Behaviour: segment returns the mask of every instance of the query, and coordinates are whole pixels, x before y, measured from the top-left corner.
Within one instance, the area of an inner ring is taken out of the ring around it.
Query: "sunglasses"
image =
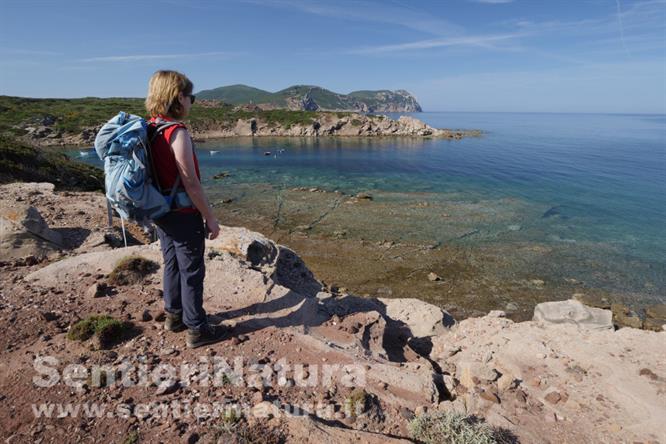
[[[191,102],[191,104],[194,104],[196,96],[194,95],[189,95]]]

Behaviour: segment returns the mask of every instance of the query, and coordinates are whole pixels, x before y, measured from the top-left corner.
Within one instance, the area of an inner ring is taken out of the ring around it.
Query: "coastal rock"
[[[207,279],[211,278],[210,285],[219,289],[230,286],[229,282],[224,283],[225,276],[231,281],[235,281],[240,289],[248,287],[242,284],[242,280],[252,274],[252,281],[259,280],[263,282],[262,287],[266,288],[277,285],[283,287],[285,291],[291,291],[303,296],[314,297],[322,288],[322,284],[318,281],[297,254],[288,248],[277,244],[260,234],[243,228],[235,227],[223,227],[217,239],[207,242],[207,249],[209,257],[215,260],[210,262],[211,272],[207,274]],[[238,270],[239,265],[235,257],[245,261],[251,269],[242,271]],[[229,264],[232,271],[223,271],[224,264]],[[270,294],[276,293],[279,289],[275,286]],[[243,300],[240,296],[235,296],[234,300]],[[266,280],[264,276],[270,276],[270,282]],[[266,298],[262,294],[261,301]],[[214,269],[220,271],[215,274]]]
[[[666,320],[649,318],[646,318],[643,322],[643,329],[658,332],[666,331]]]
[[[647,307],[645,311],[646,317],[643,323],[643,328],[648,330],[657,331],[666,331],[666,304],[656,304]]]
[[[578,328],[575,313],[561,322],[513,322],[498,312],[448,325],[445,311],[422,301],[357,297],[342,290],[327,292],[295,252],[247,229],[223,227],[219,240],[207,241],[206,258],[205,307],[212,321],[232,326],[235,338],[206,348],[206,355],[231,359],[236,355],[252,356],[253,364],[305,363],[308,374],[322,377],[312,390],[282,390],[301,381],[294,375],[293,382],[255,395],[249,392],[256,387],[223,389],[228,395],[258,404],[271,400],[272,415],[284,418],[295,443],[315,437],[320,442],[391,442],[391,436],[407,436],[406,426],[413,412],[432,412],[433,408],[479,415],[492,426],[508,427],[520,442],[638,442],[664,442],[663,419],[666,409],[663,394],[666,390],[666,334],[627,328],[621,330]],[[9,328],[7,334],[20,345],[14,351],[7,345],[6,374],[3,393],[14,406],[29,398],[32,374],[14,371],[18,362],[25,362],[26,344],[39,353],[33,338],[46,337],[32,330],[40,327],[57,346],[69,323],[90,313],[107,313],[122,320],[133,313],[139,321],[147,308],[158,322],[163,317],[156,312],[161,303],[153,290],[160,286],[160,272],[151,277],[150,284],[115,289],[111,298],[86,298],[84,292],[92,282],[100,282],[120,258],[133,253],[162,263],[158,243],[64,258],[26,276],[16,290],[30,289],[17,300],[8,299],[22,316],[33,316],[27,326],[12,312],[7,321],[27,335],[23,340]],[[140,325],[140,334],[127,342],[111,360],[137,359],[141,362],[169,361],[178,356],[182,341],[153,322]],[[325,400],[339,407],[354,386],[365,387],[369,411],[353,419],[338,411],[332,421],[323,423],[306,418],[291,418],[273,406],[303,403],[305,397]],[[217,394],[199,386],[182,385],[166,398],[195,395],[207,401]],[[74,345],[59,352],[54,348],[47,350],[63,358],[74,350],[81,362],[96,363],[98,355],[81,355]],[[131,391],[132,405],[149,401],[154,391]],[[323,366],[337,366],[328,385],[323,384]],[[354,373],[363,379],[347,386],[342,383]],[[32,295],[63,295],[27,302]],[[48,310],[61,315],[56,321],[42,314]],[[85,396],[71,393],[73,402],[86,402]],[[341,425],[383,432],[379,434],[346,428]],[[34,309],[34,303],[59,304]],[[188,429],[183,436],[199,433]]]
[[[63,248],[63,239],[60,233],[50,229],[38,210],[32,206],[16,202],[10,206],[4,203],[0,209],[0,253],[4,259],[16,259],[29,256],[42,257]]]
[[[611,309],[614,323],[619,327],[641,328],[643,322],[637,314],[632,311],[626,306],[622,304],[612,304]]]
[[[209,256],[213,256],[220,253],[225,252],[230,254],[250,263],[252,266],[259,267],[272,264],[276,260],[278,253],[278,247],[274,242],[258,233],[246,229],[241,227],[224,227],[219,236],[215,240],[207,242],[207,246],[209,250]]]
[[[497,381],[497,387],[500,392],[504,392],[511,389],[516,388],[519,383],[512,374],[504,373]]]
[[[574,293],[571,298],[574,299],[589,307],[592,307],[604,309],[611,309],[611,302],[604,296],[599,295],[595,294],[583,293]]]
[[[412,441],[371,432],[340,427],[335,427],[324,422],[315,420],[308,416],[295,417],[288,415],[283,415],[287,425],[288,431],[288,438],[287,442],[302,443],[317,443],[326,444],[349,443],[382,444],[410,444]]]
[[[654,304],[656,305],[651,305],[646,308],[645,312],[647,318],[659,319],[666,320],[666,304]]]
[[[317,111],[321,108],[319,106],[308,92],[302,98],[300,102],[300,109],[307,111]]]
[[[456,364],[456,376],[462,385],[470,389],[481,383],[489,383],[498,379],[500,375],[496,370],[489,366],[475,361],[461,361]]]
[[[234,129],[234,133],[240,136],[252,136],[256,133],[257,129],[257,123],[256,119],[252,118],[247,120],[239,119],[238,120]]]
[[[436,306],[420,300],[411,298],[397,298],[393,299],[381,298],[378,300],[386,305],[385,313],[390,319],[402,322],[410,329],[411,334],[415,337],[425,337],[439,335],[455,324],[453,317],[447,312]]]
[[[457,398],[464,400],[467,414],[481,414],[490,424],[506,427],[508,423],[522,442],[543,442],[543,437],[556,437],[557,442],[586,442],[591,435],[597,441],[636,441],[663,440],[666,436],[661,430],[666,409],[662,394],[666,387],[666,363],[662,358],[666,353],[666,334],[628,328],[618,330],[606,329],[582,329],[571,323],[514,322],[508,319],[485,316],[462,320],[449,330],[433,338],[430,356],[443,370],[455,375],[461,385],[446,388]],[[576,428],[562,428],[564,418],[575,418]],[[611,424],[619,424],[621,432],[608,431]],[[556,421],[544,422],[544,415],[561,418]],[[502,375],[493,382],[494,371]]]
[[[402,124],[405,130],[410,133],[422,136],[428,136],[434,134],[433,129],[423,122],[415,118],[407,116],[401,116],[398,120],[399,123]]]
[[[543,324],[554,324],[571,323],[581,328],[598,330],[613,329],[612,314],[611,310],[605,310],[591,307],[587,307],[578,301],[573,300],[540,303],[534,309],[533,321]]]

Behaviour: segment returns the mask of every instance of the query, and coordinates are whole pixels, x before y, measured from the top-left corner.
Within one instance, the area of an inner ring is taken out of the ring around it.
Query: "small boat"
[[[80,157],[86,157],[91,153],[88,151],[80,151],[79,154],[80,152]]]
[[[270,156],[271,154],[271,152],[269,151],[267,151],[265,152],[264,153],[265,156]]]
[[[210,153],[210,155],[214,155],[220,152],[221,151],[216,150],[212,150],[208,153]]]

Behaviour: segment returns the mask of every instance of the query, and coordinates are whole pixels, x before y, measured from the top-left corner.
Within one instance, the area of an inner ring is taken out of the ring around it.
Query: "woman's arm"
[[[205,220],[210,232],[210,239],[215,239],[219,233],[219,227],[218,222],[213,213],[196,173],[193,156],[193,149],[190,136],[185,128],[177,128],[171,138],[171,144],[182,183],[188,195],[197,209],[200,211]]]

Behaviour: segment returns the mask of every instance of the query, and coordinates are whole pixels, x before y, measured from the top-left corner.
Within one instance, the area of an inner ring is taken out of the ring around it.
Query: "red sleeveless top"
[[[155,175],[160,187],[165,194],[172,188],[179,174],[175,158],[171,144],[171,139],[175,130],[179,128],[187,128],[184,124],[180,123],[169,127],[154,137],[150,146]],[[197,176],[200,181],[200,174],[198,160],[193,146],[192,152],[195,169]],[[181,208],[173,211],[188,213],[195,213],[199,211],[195,208]],[[175,120],[164,116],[159,116],[160,119],[170,122]],[[151,118],[150,123],[156,123],[156,118]],[[184,188],[181,182],[180,188]]]

